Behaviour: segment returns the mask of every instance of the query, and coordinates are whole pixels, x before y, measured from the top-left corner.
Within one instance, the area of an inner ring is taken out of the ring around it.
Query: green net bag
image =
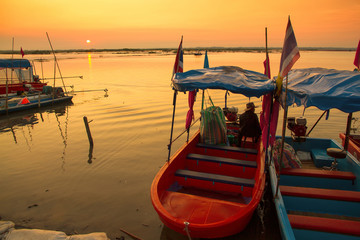
[[[223,111],[220,107],[215,106],[211,106],[201,111],[200,135],[200,141],[201,143],[210,144],[227,144],[227,131],[225,117]]]

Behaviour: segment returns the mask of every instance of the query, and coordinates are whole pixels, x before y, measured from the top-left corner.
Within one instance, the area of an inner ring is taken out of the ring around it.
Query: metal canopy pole
[[[167,160],[169,163],[171,152],[172,140],[173,132],[174,122],[176,106],[177,92],[177,90],[174,90],[173,101],[173,111],[172,120],[171,129],[170,138],[170,142],[168,146],[168,150],[169,150],[168,154],[168,158]]]
[[[349,113],[347,121],[346,134],[344,146],[344,150],[347,151],[349,142],[349,138],[351,126],[352,117],[352,113]]]
[[[327,111],[328,111],[330,110],[325,110],[322,114],[318,119],[311,129],[310,129],[306,135],[307,138],[309,135],[318,123]]]

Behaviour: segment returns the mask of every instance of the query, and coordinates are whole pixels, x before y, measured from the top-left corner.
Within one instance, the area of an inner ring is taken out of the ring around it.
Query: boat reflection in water
[[[58,127],[64,146],[61,159],[65,164],[65,153],[67,145],[67,141],[68,135],[67,136],[68,120],[68,113],[69,109],[73,104],[71,101],[66,103],[58,104],[59,105],[48,107],[35,109],[31,109],[26,111],[13,114],[6,116],[2,116],[0,119],[0,134],[4,133],[11,132],[13,136],[14,143],[17,144],[20,136],[23,136],[26,143],[30,152],[33,140],[33,136],[32,132],[36,125],[49,119],[46,115],[54,115],[57,122]],[[65,117],[65,120],[62,122],[60,117]]]

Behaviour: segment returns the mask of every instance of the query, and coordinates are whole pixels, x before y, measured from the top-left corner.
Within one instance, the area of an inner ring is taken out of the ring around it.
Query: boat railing
[[[186,129],[178,135],[175,139],[171,140],[169,144],[166,146],[168,146],[169,154],[168,154],[169,156],[167,160],[168,161],[170,160],[171,150],[171,145],[177,140],[185,133],[187,132],[188,133],[187,136],[187,142],[186,140],[187,144],[189,140],[190,128],[194,125],[199,121],[201,117],[198,118],[194,121],[193,122],[188,129]]]

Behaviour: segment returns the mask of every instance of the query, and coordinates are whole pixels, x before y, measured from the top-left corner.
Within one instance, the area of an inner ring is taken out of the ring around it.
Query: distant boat
[[[42,91],[43,87],[48,84],[40,81],[38,75],[33,75],[33,67],[28,59],[0,59],[0,95],[6,94],[6,88],[8,89],[7,92],[9,94],[15,94],[21,92],[32,91]]]
[[[27,96],[25,95],[8,98],[7,103],[8,106],[6,106],[6,99],[0,99],[0,115],[8,113],[17,112],[29,109],[42,107],[45,106],[52,106],[50,105],[66,102],[72,101],[73,96],[66,96],[61,87],[56,87],[53,92],[53,88],[51,86],[45,86],[42,92],[37,94],[32,94]]]
[[[193,54],[196,56],[201,56],[203,54],[199,51]]]

